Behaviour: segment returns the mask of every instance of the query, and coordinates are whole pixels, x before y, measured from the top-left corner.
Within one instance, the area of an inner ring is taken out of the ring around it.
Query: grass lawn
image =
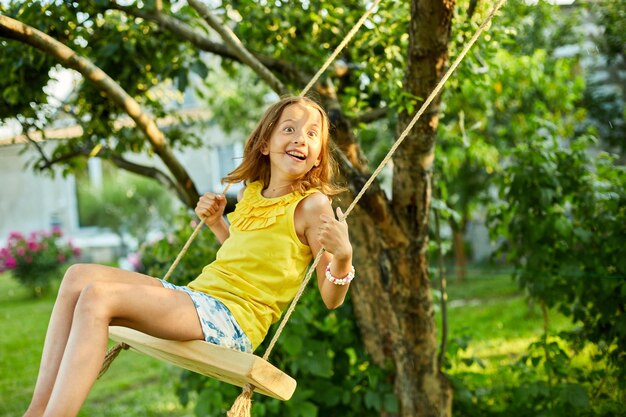
[[[537,341],[544,333],[544,320],[541,306],[537,303],[529,303],[524,294],[511,279],[509,274],[490,271],[472,271],[465,282],[457,282],[453,279],[448,284],[448,347],[463,345],[463,349],[455,356],[448,372],[452,377],[462,380],[467,387],[472,387],[479,398],[491,389],[491,397],[486,397],[487,404],[508,394],[521,384],[521,373],[515,370],[520,359],[528,353],[529,345]],[[619,390],[615,379],[606,373],[607,363],[594,358],[598,347],[589,342],[580,352],[574,352],[571,346],[555,336],[560,332],[574,329],[575,325],[567,318],[555,310],[548,310],[548,341],[557,341],[570,358],[566,366],[569,372],[562,383],[579,383],[585,387],[594,412],[604,415],[617,416],[615,412],[626,399],[626,392]],[[523,378],[530,378],[534,381],[548,381],[544,367],[539,366],[533,369],[527,368]],[[606,375],[603,381],[596,380],[592,383],[574,379],[574,375],[590,375],[596,373]],[[438,332],[441,328],[441,314],[436,313]],[[462,397],[466,392],[455,392],[456,396]],[[506,415],[506,410],[494,408],[494,412],[500,411]],[[471,409],[475,404],[472,399]]]
[[[54,296],[38,300],[30,299],[27,292],[11,279],[9,274],[0,274],[0,417],[20,417],[29,403],[37,374],[42,347],[48,321],[53,306]],[[173,417],[192,416],[193,412],[180,406],[175,395],[172,385],[178,378],[165,364],[131,351],[123,351],[115,361],[107,373],[96,384],[79,415],[84,417],[147,416],[169,416]]]
[[[454,339],[465,339],[469,345],[460,356],[466,358],[472,357],[480,359],[485,367],[483,371],[494,370],[501,366],[506,366],[525,352],[527,347],[543,333],[543,315],[539,306],[528,303],[524,294],[508,274],[477,271],[471,273],[466,282],[455,282],[453,278],[448,284],[448,333],[449,343],[455,343]],[[549,331],[554,333],[573,327],[567,318],[555,311],[549,311]],[[437,328],[441,330],[441,314],[436,314]],[[456,364],[457,372],[465,367],[460,364]]]

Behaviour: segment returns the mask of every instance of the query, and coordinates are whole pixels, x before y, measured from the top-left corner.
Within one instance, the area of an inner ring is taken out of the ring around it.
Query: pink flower
[[[56,225],[52,227],[52,235],[56,237],[61,237],[62,235],[62,231],[60,227]]]
[[[8,269],[14,269],[17,265],[16,259],[10,256],[5,259],[5,267]]]
[[[22,234],[19,232],[11,232],[9,236],[9,240],[21,240],[24,238]]]
[[[80,250],[69,242],[62,242],[60,238],[61,234],[61,229],[57,227],[53,227],[51,232],[32,232],[27,240],[20,232],[13,232],[11,233],[6,247],[0,247],[0,272],[9,269],[14,270],[14,274],[25,274],[30,275],[49,270],[54,270],[71,258],[80,254]]]
[[[135,252],[134,253],[130,253],[127,258],[134,271],[138,271],[142,265],[141,262],[141,256],[139,253]]]

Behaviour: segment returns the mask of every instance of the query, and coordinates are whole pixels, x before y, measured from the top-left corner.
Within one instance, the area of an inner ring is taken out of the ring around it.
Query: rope
[[[173,272],[178,265],[180,261],[187,251],[193,241],[198,234],[204,224],[204,219],[200,218],[200,221],[190,236],[172,264],[165,275],[163,280],[167,281],[170,277]],[[232,185],[232,183],[228,183],[222,192],[224,196]]]
[[[334,52],[328,57],[326,61],[300,93],[299,96],[305,96],[308,92],[339,54],[345,47],[371,14],[378,5],[381,0],[376,0],[357,22],[355,26],[351,29],[341,42],[336,48]]]
[[[466,45],[431,93],[402,133],[390,149],[384,158],[345,212],[344,218],[348,216],[358,202],[362,197],[373,182],[383,169],[397,149],[406,138],[411,130],[437,95],[438,95],[444,85],[466,55],[500,8],[507,0],[500,0],[494,7]]]

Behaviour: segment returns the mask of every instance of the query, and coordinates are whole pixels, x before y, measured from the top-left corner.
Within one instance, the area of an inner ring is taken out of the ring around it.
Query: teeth
[[[307,157],[305,155],[299,152],[295,151],[289,151],[288,154],[297,158],[301,160],[303,160]]]

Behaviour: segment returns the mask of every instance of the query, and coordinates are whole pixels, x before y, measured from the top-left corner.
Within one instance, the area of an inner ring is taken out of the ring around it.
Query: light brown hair
[[[256,181],[262,181],[264,187],[268,187],[270,180],[270,163],[269,156],[263,154],[263,149],[268,146],[270,138],[285,108],[290,105],[298,103],[311,107],[319,111],[322,121],[320,132],[322,144],[320,152],[320,165],[315,166],[293,185],[293,190],[303,192],[312,188],[316,188],[326,195],[335,195],[345,190],[333,182],[333,178],[337,171],[337,165],[331,153],[330,146],[329,120],[326,113],[319,104],[309,97],[287,96],[270,106],[246,141],[242,163],[234,170],[221,180],[224,182],[241,182],[248,183]]]

